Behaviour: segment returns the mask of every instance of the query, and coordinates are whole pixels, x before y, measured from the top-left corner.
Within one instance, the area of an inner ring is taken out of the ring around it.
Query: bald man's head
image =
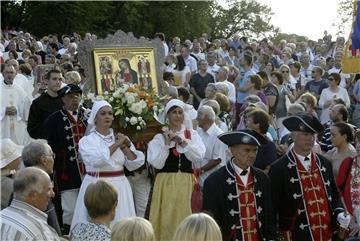
[[[19,200],[25,202],[34,207],[40,210],[45,211],[48,204],[49,199],[54,196],[53,188],[51,180],[49,176],[46,172],[39,168],[35,167],[27,167],[19,172],[14,181],[13,188],[14,186],[14,199]]]

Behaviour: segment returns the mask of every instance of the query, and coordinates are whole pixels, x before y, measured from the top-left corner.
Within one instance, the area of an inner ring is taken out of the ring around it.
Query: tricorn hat
[[[301,113],[293,116],[291,116],[283,120],[283,125],[290,131],[297,131],[313,133],[319,133],[323,131],[323,127],[319,120],[317,118],[310,114],[305,113]]]
[[[229,146],[240,144],[256,145],[259,146],[266,144],[268,142],[265,137],[255,131],[248,129],[242,129],[244,130],[227,132],[219,135],[218,138],[224,143]]]
[[[68,94],[73,93],[78,93],[82,94],[82,90],[81,89],[78,85],[73,84],[69,84],[65,86],[64,87],[57,91],[58,95],[58,97],[62,97]]]

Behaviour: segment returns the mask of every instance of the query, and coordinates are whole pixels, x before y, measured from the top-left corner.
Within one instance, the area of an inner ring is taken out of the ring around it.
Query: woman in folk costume
[[[343,160],[336,181],[337,185],[342,196],[344,200],[345,205],[348,211],[351,215],[351,219],[349,227],[350,231],[349,236],[360,236],[360,130],[358,130],[355,135],[356,151],[357,153],[355,157],[349,157]]]
[[[147,159],[150,164],[158,170],[154,184],[151,202],[149,219],[155,230],[156,240],[171,240],[179,223],[186,217],[192,213],[191,208],[191,196],[194,188],[193,163],[203,158],[205,153],[205,147],[198,133],[194,130],[185,128],[183,124],[184,120],[184,102],[177,99],[173,99],[166,104],[165,111],[169,125],[168,129],[163,132],[156,135],[150,142],[148,146]]]
[[[79,143],[79,151],[86,168],[86,174],[82,183],[76,205],[74,216],[71,227],[71,230],[77,223],[87,221],[89,218],[84,202],[84,196],[87,186],[100,178],[112,183],[116,187],[118,194],[118,202],[115,217],[111,224],[114,224],[122,218],[136,216],[134,204],[133,195],[130,184],[124,174],[124,166],[131,171],[135,170],[143,165],[145,157],[143,153],[135,149],[134,145],[130,141],[128,137],[120,133],[115,134],[111,126],[114,119],[111,105],[105,101],[96,101],[93,106],[88,122],[95,125],[87,136],[84,136]]]

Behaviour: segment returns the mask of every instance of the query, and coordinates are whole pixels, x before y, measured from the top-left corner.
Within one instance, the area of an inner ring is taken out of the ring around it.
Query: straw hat
[[[6,139],[2,139],[0,140],[1,152],[1,169],[5,167],[10,163],[21,156],[23,148],[23,146],[18,145],[14,143],[11,139],[7,138]]]

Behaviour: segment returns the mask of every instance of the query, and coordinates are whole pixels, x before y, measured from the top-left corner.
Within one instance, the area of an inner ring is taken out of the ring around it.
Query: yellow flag
[[[360,9],[359,4],[360,6],[360,2],[359,0],[355,0],[354,2],[353,21],[351,30],[350,35],[345,47],[344,54],[342,60],[342,73],[359,73],[360,71]]]

